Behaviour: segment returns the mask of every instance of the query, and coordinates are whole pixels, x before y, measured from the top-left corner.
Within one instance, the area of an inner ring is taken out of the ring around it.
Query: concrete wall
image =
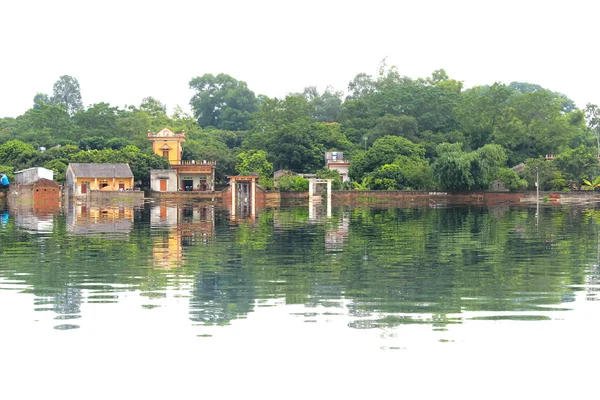
[[[151,169],[150,187],[152,191],[160,192],[160,179],[167,179],[167,192],[177,192],[178,188],[177,175],[177,171],[173,169],[163,170],[155,169]]]
[[[117,202],[129,202],[138,203],[143,202],[144,198],[144,191],[113,191],[91,190],[88,197],[90,201],[94,201],[103,204],[109,204]]]

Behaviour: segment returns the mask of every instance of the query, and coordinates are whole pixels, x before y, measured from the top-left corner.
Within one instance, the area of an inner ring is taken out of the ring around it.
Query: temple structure
[[[183,151],[182,144],[186,140],[185,130],[180,133],[174,133],[169,128],[165,128],[156,133],[148,132],[148,139],[152,144],[153,153],[167,158],[171,166],[171,170],[151,170],[151,190],[162,192],[191,191],[214,191],[215,171],[216,163],[213,161],[182,160]]]

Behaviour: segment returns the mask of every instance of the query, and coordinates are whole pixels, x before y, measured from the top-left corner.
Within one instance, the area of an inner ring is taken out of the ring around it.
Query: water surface
[[[57,393],[66,398],[105,398],[116,391],[120,398],[211,395],[221,398],[242,397],[257,390],[264,398],[357,397],[400,394],[423,398],[460,391],[463,398],[552,395],[578,392],[594,370],[600,306],[596,301],[599,284],[599,211],[593,208],[496,208],[466,207],[444,208],[333,208],[330,217],[302,206],[260,210],[256,218],[231,218],[227,210],[198,204],[99,207],[83,203],[57,213],[3,212],[0,240],[0,341],[5,349],[0,373],[9,379],[12,399]]]

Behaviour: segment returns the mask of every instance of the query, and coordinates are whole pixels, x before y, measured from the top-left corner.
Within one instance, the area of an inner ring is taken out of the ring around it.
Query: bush
[[[304,178],[300,176],[296,175],[287,174],[282,176],[278,179],[278,186],[280,191],[285,192],[303,192],[308,191],[309,183],[308,179]]]

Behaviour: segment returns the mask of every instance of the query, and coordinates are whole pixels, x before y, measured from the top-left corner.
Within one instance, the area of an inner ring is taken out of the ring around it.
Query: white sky
[[[155,1],[107,0],[100,2],[57,0],[8,0],[0,3],[0,45],[2,61],[0,69],[0,117],[20,115],[32,106],[33,97],[39,92],[51,94],[54,82],[63,74],[78,78],[85,106],[103,101],[121,107],[127,104],[139,105],[143,97],[154,96],[171,109],[177,104],[188,110],[192,92],[187,86],[191,78],[208,73],[226,73],[246,83],[257,94],[278,97],[314,84],[322,91],[328,84],[339,90],[345,90],[349,81],[360,71],[375,75],[380,61],[386,56],[388,65],[396,65],[401,73],[414,78],[429,76],[433,70],[443,68],[452,78],[464,81],[466,87],[501,82],[522,81],[539,84],[552,90],[564,93],[582,107],[588,102],[600,104],[600,81],[596,77],[599,3],[589,0],[554,1],[374,0],[362,1],[306,0],[302,1],[236,0]]]

